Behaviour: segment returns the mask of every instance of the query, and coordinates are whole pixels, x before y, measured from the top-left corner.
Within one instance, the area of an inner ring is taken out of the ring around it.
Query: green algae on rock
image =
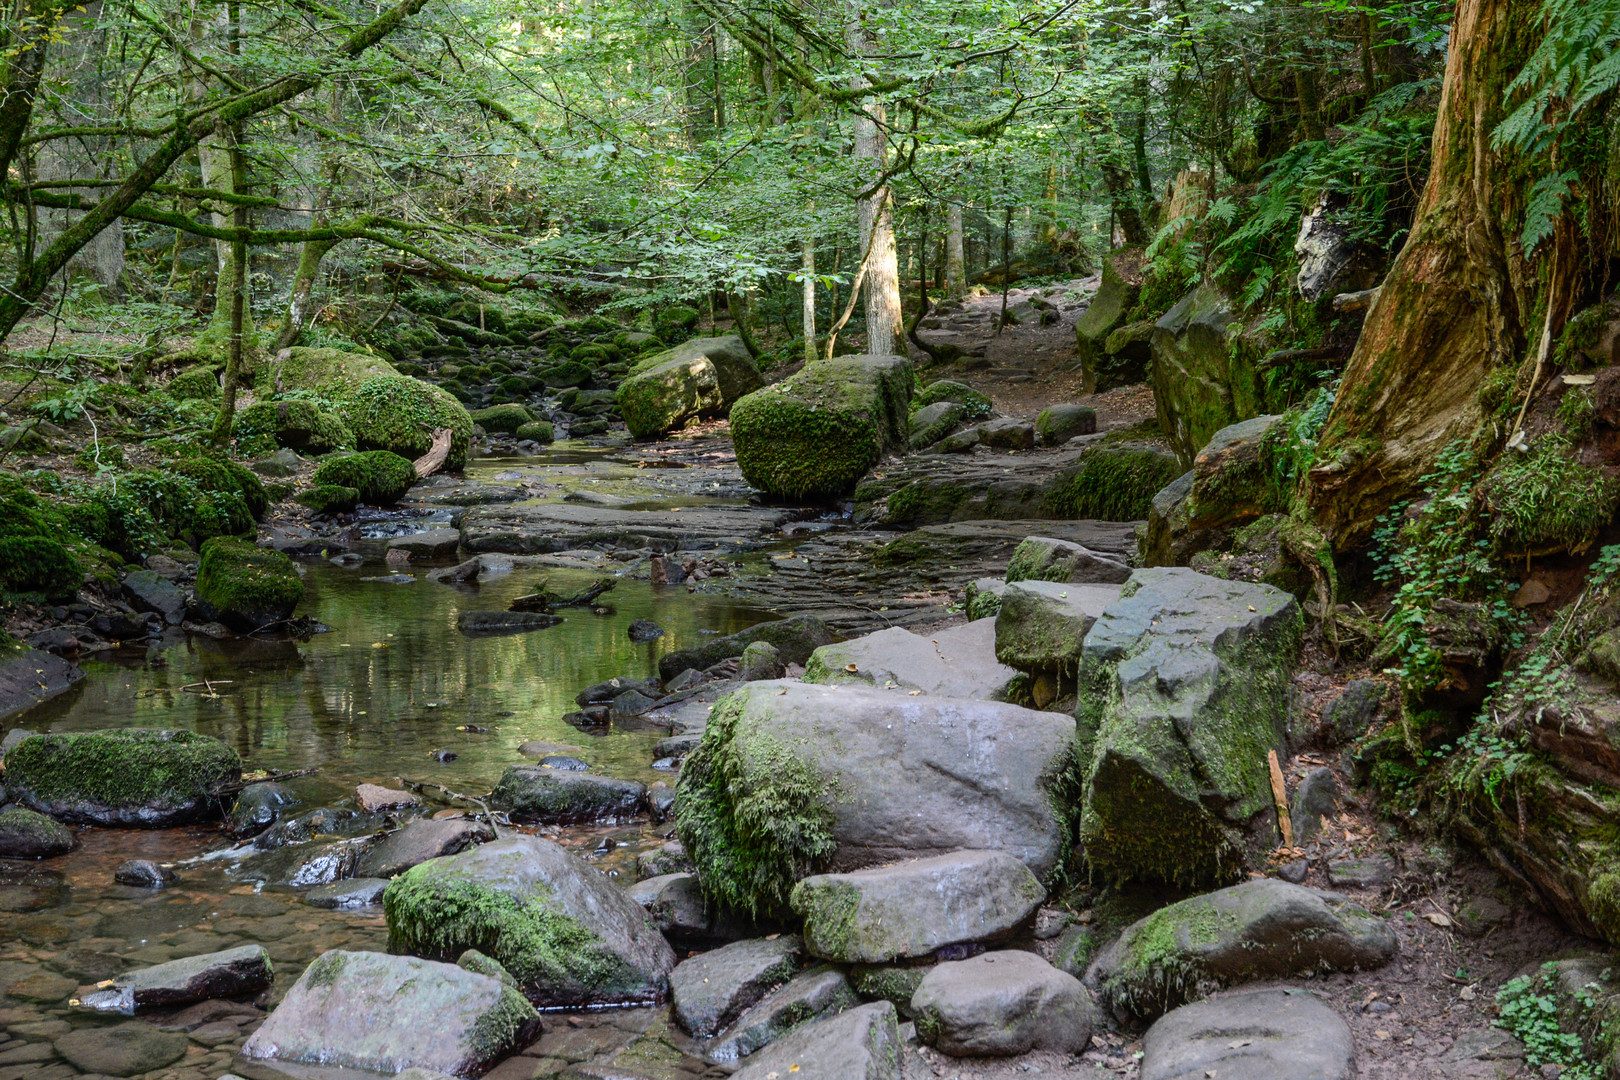
[[[288,618],[302,596],[303,584],[291,559],[284,554],[233,538],[217,537],[203,544],[197,579],[198,597],[215,608],[224,622],[240,630],[256,630]]]
[[[7,791],[24,805],[64,822],[115,826],[168,827],[193,821],[218,809],[213,790],[240,777],[242,763],[235,751],[213,737],[185,732],[129,729],[105,731],[36,735],[23,740],[5,756]]]
[[[470,414],[473,421],[489,432],[508,434],[513,433],[534,420],[527,408],[519,404],[498,404],[474,411]]]
[[[360,501],[360,494],[357,488],[334,484],[318,484],[298,492],[294,497],[295,501],[319,514],[345,513],[353,510]]]

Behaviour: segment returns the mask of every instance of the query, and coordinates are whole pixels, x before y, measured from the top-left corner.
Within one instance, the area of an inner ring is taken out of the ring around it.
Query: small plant
[[[1525,976],[1514,979],[1503,985],[1496,995],[1499,1015],[1496,1025],[1519,1039],[1525,1046],[1527,1062],[1534,1068],[1548,1063],[1563,1067],[1560,1076],[1566,1080],[1598,1080],[1600,1074],[1596,1065],[1587,1060],[1581,1038],[1563,1030],[1559,1022],[1557,1000],[1553,993],[1552,967],[1549,963],[1537,976]]]

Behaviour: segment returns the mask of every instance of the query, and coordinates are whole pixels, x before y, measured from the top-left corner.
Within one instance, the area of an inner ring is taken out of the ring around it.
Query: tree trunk
[[[899,273],[888,184],[878,184],[886,163],[886,109],[875,96],[863,99],[855,125],[855,158],[865,166],[858,171],[861,183],[871,185],[857,203],[862,248],[870,250],[866,280],[867,353],[882,355],[894,354],[902,330]],[[873,44],[860,21],[858,8],[852,8],[846,28],[846,43],[852,56],[864,56]],[[870,83],[858,74],[851,79],[851,89],[864,89]]]
[[[1516,220],[1524,202],[1505,164],[1490,148],[1490,135],[1503,116],[1504,90],[1533,47],[1539,4],[1531,0],[1460,0],[1454,21],[1433,145],[1433,163],[1410,235],[1372,305],[1329,416],[1305,490],[1322,529],[1339,550],[1364,544],[1377,516],[1395,502],[1412,494],[1440,451],[1451,441],[1477,434],[1484,418],[1477,392],[1493,367],[1517,364],[1523,355],[1526,317],[1533,304],[1518,244],[1504,235],[1502,222]]]
[[[247,245],[243,239],[232,240],[231,277],[229,281],[227,361],[222,384],[222,400],[212,433],[212,442],[217,446],[224,445],[230,435],[233,424],[238,387],[242,377],[246,303],[246,281]],[[233,187],[238,190],[245,188],[246,176],[245,155],[241,147],[244,123],[229,130],[230,142],[228,147]],[[248,228],[247,207],[238,203],[232,210],[232,225],[240,234]]]
[[[1106,188],[1109,194],[1116,224],[1127,246],[1146,246],[1152,239],[1143,220],[1137,201],[1134,181],[1130,172],[1124,165],[1116,161],[1105,161],[1100,166]]]
[[[962,299],[967,296],[966,264],[964,245],[963,213],[960,205],[950,204],[947,213],[946,253],[946,288],[951,298]]]
[[[816,292],[815,269],[815,241],[808,231],[802,243],[802,332],[804,339],[804,357],[807,362],[816,359]]]
[[[312,297],[322,259],[337,243],[331,240],[306,240],[302,246],[289,301],[287,313],[272,350],[276,353],[297,344],[307,326],[313,310]],[[313,193],[310,223],[314,228],[329,225],[328,210],[332,194],[342,178],[342,163],[336,147],[329,147],[322,165],[322,176]],[[335,124],[342,119],[341,84],[334,81],[329,97],[327,117]]]

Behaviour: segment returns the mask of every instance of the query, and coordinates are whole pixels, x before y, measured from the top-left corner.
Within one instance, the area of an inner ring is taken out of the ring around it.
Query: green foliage
[[[1536,1068],[1548,1064],[1562,1066],[1560,1077],[1570,1080],[1596,1080],[1605,1075],[1599,1066],[1587,1060],[1582,1042],[1578,1035],[1564,1031],[1558,1019],[1558,1004],[1552,982],[1554,965],[1547,963],[1537,975],[1515,978],[1504,984],[1495,996],[1500,1016],[1494,1024],[1518,1038],[1525,1046],[1527,1064]]]
[[[412,462],[388,451],[377,450],[333,457],[322,463],[311,478],[315,486],[333,486],[354,489],[361,500],[373,505],[386,506],[398,502],[417,479]]]
[[[1542,435],[1527,452],[1508,451],[1481,484],[1481,493],[1491,512],[1489,531],[1496,552],[1501,554],[1534,553],[1542,554],[1554,551],[1584,552],[1608,525],[1620,503],[1620,482],[1601,469],[1579,462],[1577,447],[1563,434],[1549,433]],[[1578,399],[1572,392],[1565,400]]]
[[[85,415],[87,407],[97,403],[101,392],[100,384],[90,381],[82,381],[64,387],[59,394],[36,400],[29,408],[35,415],[57,424],[69,424]]]
[[[964,411],[960,418],[961,423],[972,423],[989,417],[994,410],[992,401],[988,396],[961,382],[950,380],[938,380],[918,390],[910,402],[910,411],[914,413],[927,406],[942,401],[951,401],[963,406]]]

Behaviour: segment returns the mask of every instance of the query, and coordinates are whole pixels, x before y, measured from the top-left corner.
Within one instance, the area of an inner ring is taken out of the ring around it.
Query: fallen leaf
[[[1454,925],[1452,920],[1443,914],[1436,912],[1425,912],[1422,917],[1437,927],[1448,928]]]
[[[852,673],[858,672],[858,665],[854,663],[850,663],[845,665],[845,670]]]

